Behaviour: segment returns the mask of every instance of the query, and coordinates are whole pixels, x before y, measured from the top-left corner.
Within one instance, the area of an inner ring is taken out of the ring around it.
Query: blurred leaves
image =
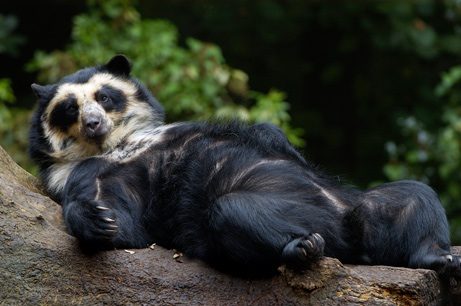
[[[461,66],[455,66],[451,68],[446,72],[442,73],[441,80],[441,81],[437,86],[435,90],[435,94],[439,97],[441,97],[447,94],[448,93],[450,93],[452,99],[453,98],[458,98],[452,95],[456,94],[452,89],[456,83],[460,81],[461,79]],[[459,102],[459,99],[455,99],[458,100]]]
[[[11,88],[10,81],[9,79],[0,79],[0,131],[3,131],[8,129],[12,116],[11,112],[8,107],[7,109],[6,103],[12,103],[15,99],[13,92]]]
[[[14,31],[18,24],[17,20],[14,16],[10,16],[0,15],[0,53],[6,53],[10,55],[16,55],[20,46],[24,43],[25,39],[21,36],[17,34],[13,35],[10,34]]]
[[[10,103],[14,102],[15,98],[11,86],[11,81],[8,79],[0,79],[0,101],[8,103]]]
[[[451,222],[451,227],[454,241],[459,242],[461,238],[461,99],[461,67],[455,66],[442,74],[440,83],[435,87],[435,92],[443,108],[441,119],[441,125],[431,129],[423,122],[411,116],[403,118],[398,122],[402,130],[403,140],[398,143],[390,142],[385,146],[391,160],[384,166],[384,173],[392,180],[411,178],[423,181],[433,186],[438,193],[446,209]]]
[[[438,14],[440,9],[445,9],[445,22],[450,23],[452,18],[459,14],[459,8],[455,0],[450,0],[438,3],[431,0],[420,0],[418,1],[385,1],[377,2],[376,7],[377,11],[389,17],[388,24],[390,28],[385,32],[392,33],[386,36],[376,35],[374,39],[376,44],[383,48],[395,48],[411,52],[422,58],[427,59],[433,58],[445,52],[454,53],[461,51],[461,42],[449,31],[440,31],[441,25],[433,20],[434,15]]]
[[[46,83],[55,82],[61,77],[83,67],[106,62],[116,53],[123,53],[133,60],[133,74],[149,87],[165,108],[169,121],[188,120],[204,120],[216,117],[227,119],[238,118],[245,121],[256,122],[268,121],[280,126],[288,135],[289,139],[297,146],[304,145],[301,136],[303,130],[292,128],[290,124],[289,105],[285,100],[285,94],[275,90],[264,93],[250,91],[248,83],[249,78],[244,71],[228,67],[218,46],[191,38],[185,39],[185,47],[179,44],[178,31],[174,25],[164,20],[142,19],[129,0],[118,0],[104,1],[92,0],[90,12],[75,17],[71,44],[63,51],[56,51],[49,53],[37,52],[33,61],[27,66],[30,71],[38,71],[40,81]]]
[[[13,35],[12,36],[12,32],[17,25],[17,21],[15,17],[11,16],[6,16],[0,15],[0,54],[5,53],[10,54],[14,54],[17,50],[18,46],[22,40],[19,36]],[[9,123],[12,117],[11,111],[7,107],[6,103],[12,103],[15,101],[15,97],[13,91],[11,87],[11,81],[6,78],[0,78],[0,131],[6,130],[9,126]]]
[[[28,143],[28,134],[30,111],[20,108],[15,108],[11,107],[15,99],[9,79],[0,79],[0,144],[15,160],[19,164],[30,172],[32,173],[36,173],[36,168],[30,160],[27,153]]]
[[[23,167],[34,173],[34,167],[28,158],[27,152],[28,140],[28,128],[29,112],[20,108],[13,107],[16,99],[11,86],[11,81],[6,78],[0,78],[0,145]],[[4,16],[0,15],[0,54],[7,54],[11,56],[16,55],[18,51],[18,47],[24,42],[24,38],[14,33],[13,32],[17,25],[17,21],[15,17],[11,16]]]

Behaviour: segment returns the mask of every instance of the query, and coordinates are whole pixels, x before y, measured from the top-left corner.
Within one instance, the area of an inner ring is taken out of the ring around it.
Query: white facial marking
[[[102,106],[96,102],[90,100],[86,100],[83,104],[82,110],[82,114],[89,115],[94,115],[101,114],[105,113],[105,112]]]

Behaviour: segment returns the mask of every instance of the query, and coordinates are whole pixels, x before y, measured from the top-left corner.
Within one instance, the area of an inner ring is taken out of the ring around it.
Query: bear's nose
[[[108,123],[105,117],[105,111],[98,103],[91,101],[86,101],[83,106],[82,111],[82,117],[81,125],[82,131],[86,137],[93,139],[98,139],[103,137],[101,136],[105,136],[108,131]]]
[[[100,115],[94,114],[93,114],[85,116],[83,121],[84,131],[87,137],[91,138],[95,138],[103,136],[107,132],[106,123],[105,125],[104,120]]]
[[[99,118],[94,118],[94,117],[92,118],[88,118],[85,123],[87,129],[94,132],[95,131],[97,130],[100,125],[100,121]]]

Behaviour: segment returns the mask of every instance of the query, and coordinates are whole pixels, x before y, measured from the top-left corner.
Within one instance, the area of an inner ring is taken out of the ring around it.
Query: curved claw
[[[312,236],[317,242],[318,243],[324,243],[324,239],[323,238],[320,234],[317,233],[313,233],[315,234],[312,234]]]

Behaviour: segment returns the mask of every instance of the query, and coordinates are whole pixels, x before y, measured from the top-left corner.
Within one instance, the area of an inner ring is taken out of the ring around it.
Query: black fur
[[[378,264],[433,269],[447,276],[461,277],[460,259],[451,255],[448,226],[444,211],[434,191],[426,185],[413,181],[394,182],[364,191],[341,185],[314,168],[293,148],[279,129],[269,124],[248,126],[243,124],[182,123],[162,130],[152,128],[151,137],[156,139],[147,145],[121,140],[115,149],[78,160],[66,182],[64,189],[54,196],[62,203],[64,219],[71,234],[75,236],[88,248],[95,250],[118,248],[142,248],[154,243],[179,250],[192,257],[201,259],[218,268],[235,273],[272,274],[280,264],[286,264],[297,269],[305,268],[323,255],[335,257],[346,263]],[[42,102],[33,120],[30,136],[32,158],[40,165],[44,182],[49,188],[48,173],[56,162],[47,152],[51,151],[41,124],[44,107]],[[118,75],[138,86],[138,97],[145,101],[156,101],[143,86],[129,77],[128,61],[117,59],[107,65]],[[62,82],[83,82],[108,67],[86,69],[66,78]],[[111,157],[118,150],[123,153],[120,162]],[[145,150],[126,159],[130,152],[141,148]],[[161,110],[153,104],[154,112]]]
[[[73,123],[77,120],[79,113],[76,99],[74,95],[70,95],[63,101],[51,112],[49,120],[51,125],[58,127],[61,131],[65,132],[70,126]]]
[[[95,96],[95,100],[99,102],[107,112],[115,111],[120,112],[124,111],[126,104],[126,98],[122,91],[115,88],[109,85],[105,85],[97,92]]]

